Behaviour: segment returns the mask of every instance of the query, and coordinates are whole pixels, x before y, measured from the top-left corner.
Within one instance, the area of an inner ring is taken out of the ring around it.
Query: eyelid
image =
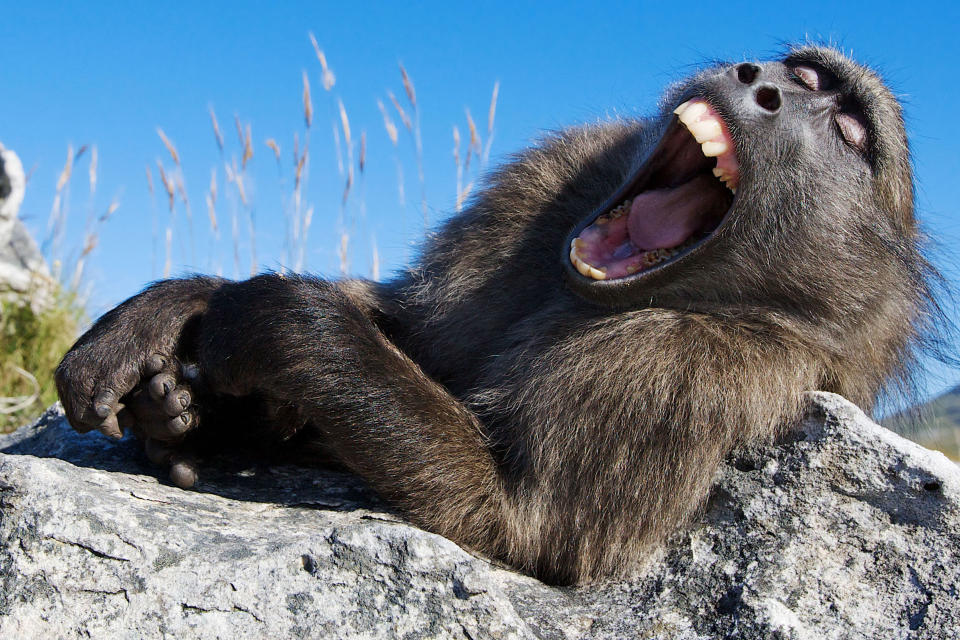
[[[820,90],[823,84],[822,72],[812,66],[799,64],[792,67],[791,72],[798,82],[808,89],[814,91]]]
[[[857,113],[845,112],[840,112],[835,116],[835,120],[842,136],[846,142],[858,150],[864,153],[866,152],[868,133],[865,119]]]

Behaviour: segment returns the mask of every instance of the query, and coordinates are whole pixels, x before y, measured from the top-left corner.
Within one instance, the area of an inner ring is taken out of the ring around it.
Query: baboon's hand
[[[197,277],[165,280],[153,284],[106,313],[84,334],[64,357],[55,374],[58,392],[70,424],[81,433],[97,430],[111,437],[121,438],[124,429],[131,430],[144,442],[152,458],[167,460],[157,449],[186,450],[185,436],[199,423],[196,407],[199,385],[195,367],[185,366],[184,360],[192,360],[198,322],[207,309],[210,297],[224,282],[221,278]],[[182,486],[193,483],[176,474],[178,466],[174,464],[173,480]]]
[[[58,367],[55,376],[58,393],[69,421],[75,430],[82,433],[98,430],[108,436],[118,438],[122,436],[120,417],[127,418],[121,399],[131,393],[145,375],[150,375],[151,368],[163,367],[169,358],[160,354],[142,353],[137,348],[131,349],[130,340],[128,336],[103,335],[91,340],[88,333],[66,355]]]
[[[144,356],[130,353],[123,361],[115,351],[104,361],[102,339],[80,345],[67,354],[56,373],[58,391],[70,424],[81,433],[97,430],[112,438],[121,438],[124,431],[132,431],[144,444],[148,457],[157,464],[171,465],[171,479],[181,487],[191,486],[196,481],[196,465],[193,455],[184,444],[185,436],[200,423],[195,402],[200,384],[196,366],[182,363],[175,357],[155,353]]]

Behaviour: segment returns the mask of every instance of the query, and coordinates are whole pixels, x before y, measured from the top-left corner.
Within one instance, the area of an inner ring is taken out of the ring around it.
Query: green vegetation
[[[912,411],[894,416],[884,421],[885,425],[926,447],[940,451],[952,459],[960,462],[960,387],[956,387]]]
[[[11,431],[31,421],[48,406],[58,400],[53,378],[53,373],[61,357],[73,343],[84,320],[84,313],[72,294],[58,293],[52,303],[37,312],[26,301],[0,301],[0,433]]]

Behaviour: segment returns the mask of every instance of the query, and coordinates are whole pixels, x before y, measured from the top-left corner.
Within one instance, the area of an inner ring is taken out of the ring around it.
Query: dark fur
[[[119,418],[155,443],[189,446],[133,399],[158,367],[147,362],[154,353],[194,400],[184,419],[196,435],[254,428],[324,449],[424,527],[550,581],[569,584],[627,572],[703,503],[718,463],[738,444],[773,437],[797,418],[803,390],[820,389],[841,393],[870,411],[882,390],[907,370],[931,304],[912,208],[912,181],[900,107],[875,75],[829,49],[794,50],[788,59],[814,62],[834,71],[865,113],[870,129],[868,153],[861,157],[827,129],[811,127],[812,146],[793,136],[806,121],[784,117],[779,135],[763,134],[737,113],[725,113],[737,146],[744,177],[733,214],[706,249],[669,267],[609,306],[587,302],[566,285],[561,262],[566,234],[634,173],[667,116],[566,130],[520,155],[496,173],[465,213],[452,219],[428,242],[418,265],[387,284],[264,275],[239,283],[200,278],[159,282],[106,315],[67,354],[57,373],[61,397],[74,426],[110,430],[118,408],[141,407]],[[707,90],[720,66],[673,88],[664,102],[666,111],[692,90]],[[257,409],[256,425],[238,427],[220,414],[240,402]],[[197,362],[201,377],[191,384],[170,368],[176,360]],[[778,76],[785,92],[802,91]]]

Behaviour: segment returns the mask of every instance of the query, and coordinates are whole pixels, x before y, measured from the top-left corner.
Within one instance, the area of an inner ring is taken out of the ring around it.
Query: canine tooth
[[[691,101],[686,101],[676,107],[673,113],[679,116],[682,113],[691,105]]]
[[[719,136],[723,133],[720,123],[716,119],[712,118],[705,118],[696,122],[685,124],[698,143],[703,143]]]
[[[589,267],[584,261],[580,259],[575,250],[571,250],[570,259],[573,264],[579,272],[583,275],[587,276],[588,274]]]
[[[690,125],[708,112],[708,107],[706,103],[702,102],[694,102],[686,107],[682,112],[677,114],[679,120],[686,125]]]
[[[606,279],[606,267],[602,267],[598,269],[588,264],[579,257],[575,248],[571,248],[570,257],[571,262],[575,267],[583,276],[592,278],[596,280],[602,280]]]
[[[721,155],[727,151],[728,147],[727,143],[722,141],[718,142],[714,141],[709,141],[701,144],[703,154],[707,157],[716,157]]]
[[[572,255],[571,260],[578,272],[585,276],[589,276],[589,266],[584,263],[584,262],[574,255]]]

